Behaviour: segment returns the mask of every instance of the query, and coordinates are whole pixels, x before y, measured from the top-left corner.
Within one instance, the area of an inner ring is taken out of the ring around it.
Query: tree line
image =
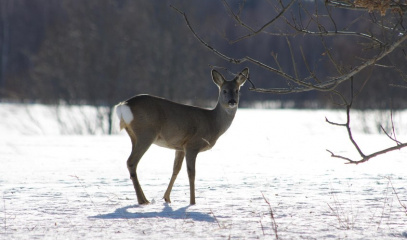
[[[222,52],[237,58],[249,55],[292,74],[307,75],[310,68],[322,77],[329,78],[334,68],[329,62],[330,54],[334,54],[343,65],[351,69],[360,57],[370,57],[369,49],[375,46],[366,46],[366,41],[345,35],[320,41],[321,36],[306,35],[301,32],[277,35],[287,28],[287,21],[280,20],[267,30],[267,34],[240,41],[233,41],[245,34],[237,21],[232,21],[225,2],[251,25],[260,26],[274,15],[273,9],[268,1],[154,1],[98,0],[73,1],[69,0],[1,0],[0,5],[0,42],[1,50],[0,99],[4,101],[37,102],[55,104],[62,102],[70,104],[89,104],[99,106],[111,106],[135,94],[148,93],[178,101],[209,106],[216,98],[216,86],[211,83],[210,70],[215,67],[230,76],[239,71],[242,67],[224,61],[207,50],[197,41],[177,12],[169,6],[174,6],[185,11],[201,36]],[[360,93],[355,108],[403,108],[407,106],[405,90],[390,85],[401,85],[406,67],[406,53],[402,47],[386,59],[386,66],[373,68],[362,72],[355,87]],[[242,101],[248,103],[261,100],[295,101],[294,107],[307,107],[307,101],[323,107],[336,107],[327,93],[313,91],[296,94],[261,94],[247,91],[247,86],[243,92]],[[251,69],[251,78],[256,85],[273,88],[286,87],[287,83],[279,76],[263,71],[257,65],[246,63]],[[355,32],[369,28],[373,31],[378,31],[364,21],[352,22],[360,14],[338,8],[334,15],[336,27],[343,28],[347,24]],[[323,8],[323,1],[301,1],[289,9],[288,16],[303,25],[307,24],[303,15],[306,9]],[[320,18],[321,26],[333,24],[327,17]],[[395,66],[398,71],[388,71]],[[307,58],[306,64],[300,62]],[[293,55],[297,63],[293,64]],[[361,17],[367,18],[369,13]]]

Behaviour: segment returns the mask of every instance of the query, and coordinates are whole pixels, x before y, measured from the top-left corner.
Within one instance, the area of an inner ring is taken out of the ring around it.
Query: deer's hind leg
[[[137,134],[137,138],[133,131],[126,128],[127,132],[128,132],[132,142],[132,151],[127,161],[127,165],[131,180],[132,180],[133,184],[137,196],[138,204],[147,204],[150,202],[146,198],[137,177],[137,166],[139,162],[144,154],[152,144],[155,138],[155,134]]]
[[[165,202],[170,203],[171,203],[170,196],[171,191],[174,183],[180,170],[182,166],[183,160],[186,152],[177,150],[175,154],[174,166],[173,167],[173,173],[170,182],[164,195],[164,198]]]

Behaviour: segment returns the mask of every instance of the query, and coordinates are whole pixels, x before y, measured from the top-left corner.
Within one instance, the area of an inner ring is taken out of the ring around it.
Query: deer
[[[211,149],[221,135],[225,133],[230,126],[235,116],[238,107],[240,88],[248,78],[249,69],[245,68],[231,80],[226,80],[224,76],[216,70],[212,70],[211,74],[213,81],[219,88],[219,97],[215,108],[209,109],[177,103],[166,99],[146,94],[138,95],[120,103],[115,106],[117,115],[120,122],[120,130],[125,129],[131,140],[132,146],[131,153],[127,161],[127,166],[136,194],[138,203],[141,205],[149,203],[142,189],[137,176],[137,166],[142,157],[152,144],[175,150],[175,156],[172,175],[168,186],[163,198],[166,203],[171,203],[170,194],[178,174],[182,166],[184,157],[186,160],[190,191],[190,205],[196,204],[195,197],[195,190],[196,160],[198,153]]]

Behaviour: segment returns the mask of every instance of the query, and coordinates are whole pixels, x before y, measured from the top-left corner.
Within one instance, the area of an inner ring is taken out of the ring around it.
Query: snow
[[[345,129],[325,123],[325,117],[332,121],[344,122],[344,113],[331,110],[261,110],[239,109],[234,122],[230,128],[211,150],[197,155],[196,205],[189,206],[189,188],[185,163],[174,185],[171,196],[172,204],[165,204],[162,199],[172,173],[174,151],[154,146],[149,149],[138,166],[139,179],[147,198],[153,203],[143,206],[137,205],[135,193],[126,168],[126,161],[131,149],[129,137],[123,132],[114,136],[103,135],[104,130],[96,125],[106,123],[96,116],[107,109],[95,109],[91,107],[60,107],[57,112],[55,107],[32,105],[0,104],[0,239],[276,239],[276,231],[279,239],[407,239],[407,213],[403,205],[407,205],[407,174],[406,169],[407,150],[395,151],[359,165],[347,165],[339,159],[333,159],[325,149],[351,157],[358,157],[347,137]],[[357,120],[363,114],[356,112],[353,119],[354,136],[366,153],[393,144],[386,136],[375,133],[367,134]],[[407,135],[400,130],[397,139],[406,141]],[[405,111],[394,117],[395,121],[402,121]],[[272,209],[277,231],[270,215]],[[406,125],[402,122],[395,122],[400,126]]]

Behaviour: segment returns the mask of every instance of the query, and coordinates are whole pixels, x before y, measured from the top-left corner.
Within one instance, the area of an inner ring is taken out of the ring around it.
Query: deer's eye
[[[235,90],[236,93],[240,93],[239,92],[238,88],[237,90]]]
[[[223,93],[226,94],[227,92],[227,90],[223,90]]]

